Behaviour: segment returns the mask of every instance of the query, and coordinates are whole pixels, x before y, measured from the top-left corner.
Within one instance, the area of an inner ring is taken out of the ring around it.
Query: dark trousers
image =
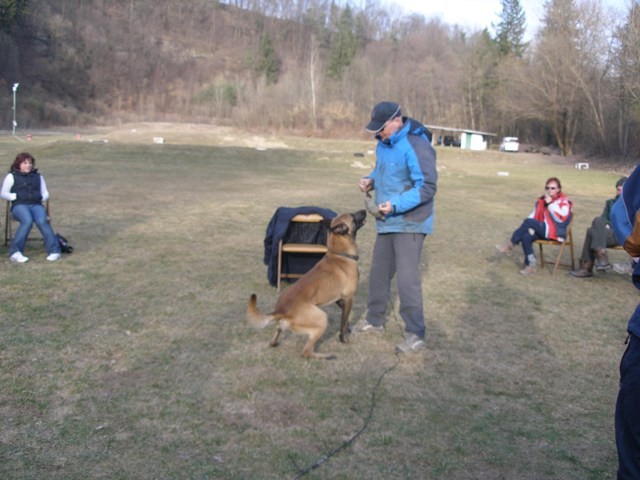
[[[378,234],[375,242],[370,272],[367,320],[372,325],[384,325],[386,312],[390,297],[390,288],[393,277],[397,275],[397,286],[400,303],[400,314],[405,324],[405,332],[416,334],[420,338],[425,338],[425,328],[423,308],[422,282],[420,268],[422,251],[425,235],[409,233],[389,233],[387,234]]]
[[[629,339],[629,343],[620,363],[620,387],[616,405],[615,418],[615,432],[619,463],[617,475],[617,480],[640,480],[640,338],[632,334]]]
[[[533,255],[533,242],[538,239],[545,239],[545,227],[544,223],[532,218],[526,218],[523,222],[514,232],[511,238],[512,245],[516,245],[522,243],[523,250],[525,255],[525,264],[529,265],[529,255]]]
[[[602,217],[597,217],[593,219],[591,227],[587,229],[581,255],[581,259],[585,262],[593,262],[595,258],[595,250],[603,248],[617,246],[618,243],[612,228],[607,228],[607,221]]]

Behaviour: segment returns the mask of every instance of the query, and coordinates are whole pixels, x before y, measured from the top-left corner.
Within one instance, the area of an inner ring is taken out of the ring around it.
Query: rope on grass
[[[316,462],[304,469],[300,469],[291,456],[289,454],[290,459],[299,472],[295,479],[297,480],[319,467],[328,461],[329,459],[348,447],[367,429],[373,417],[375,406],[376,408],[376,394],[385,375],[397,367],[401,360],[400,356],[396,352],[396,362],[390,367],[385,370],[379,377],[372,391],[369,412],[362,427],[350,438],[333,450],[320,457]]]

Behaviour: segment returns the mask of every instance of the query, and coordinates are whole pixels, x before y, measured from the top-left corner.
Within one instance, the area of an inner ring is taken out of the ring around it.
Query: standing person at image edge
[[[640,480],[640,303],[631,316],[627,324],[627,347],[621,359],[619,368],[620,382],[615,411],[615,435],[618,458],[617,480]],[[632,257],[640,257],[640,166],[638,166],[625,182],[622,192],[612,208],[610,214],[611,224],[617,239],[623,246],[624,250]],[[636,262],[632,274],[632,280],[635,287],[640,290],[640,263]]]
[[[431,134],[426,127],[413,119],[402,116],[400,104],[392,102],[380,102],[373,108],[370,121],[365,128],[376,135],[377,143],[375,168],[369,175],[360,179],[358,185],[362,192],[374,191],[377,208],[376,225],[377,232],[369,277],[369,293],[366,317],[360,320],[353,328],[354,333],[383,332],[386,321],[386,312],[390,297],[391,280],[396,276],[400,307],[399,312],[405,326],[405,340],[398,345],[396,350],[403,353],[417,352],[426,348],[421,271],[421,257],[425,235],[432,233],[434,218],[434,198],[437,187],[436,154],[431,144]]]

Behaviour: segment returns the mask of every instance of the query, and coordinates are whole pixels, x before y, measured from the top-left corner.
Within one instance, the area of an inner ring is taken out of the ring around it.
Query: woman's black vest
[[[17,198],[12,202],[12,206],[23,204],[30,204],[30,205],[42,203],[41,185],[40,174],[35,171],[32,171],[26,174],[24,173],[13,171],[14,183],[11,192],[17,194]]]

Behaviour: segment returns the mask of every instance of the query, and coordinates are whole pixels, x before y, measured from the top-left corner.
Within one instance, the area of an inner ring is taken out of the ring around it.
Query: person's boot
[[[608,270],[612,268],[609,262],[607,250],[606,248],[598,248],[595,253],[596,254],[595,269],[598,271]]]
[[[580,262],[580,268],[577,270],[569,272],[569,276],[570,275],[576,278],[584,278],[593,277],[593,261],[585,261],[581,259]]]

